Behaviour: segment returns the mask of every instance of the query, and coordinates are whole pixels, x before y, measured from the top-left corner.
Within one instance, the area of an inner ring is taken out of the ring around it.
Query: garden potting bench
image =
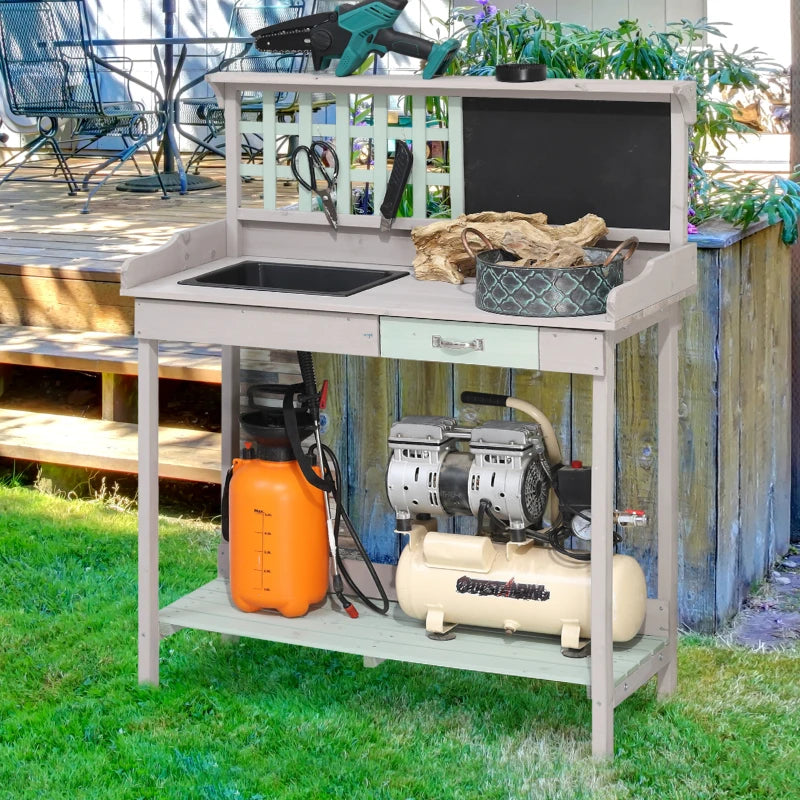
[[[641,246],[626,267],[625,282],[610,293],[605,315],[567,318],[530,318],[493,315],[475,308],[473,280],[458,286],[406,277],[348,297],[254,291],[179,284],[184,280],[248,257],[291,263],[334,263],[355,269],[376,266],[409,269],[414,252],[408,231],[423,218],[398,219],[389,235],[378,233],[378,217],[350,215],[351,182],[370,180],[380,200],[388,178],[383,165],[358,173],[343,162],[338,185],[339,229],[335,233],[302,193],[298,209],[275,209],[275,181],[287,177],[284,166],[241,164],[231,157],[227,163],[228,218],[181,233],[158,251],[129,260],[123,275],[122,292],[135,298],[135,331],[139,341],[139,680],[158,683],[160,637],[188,627],[360,654],[368,665],[391,659],[577,683],[588,687],[592,705],[592,751],[600,757],[613,754],[613,708],[655,675],[661,696],[676,686],[677,580],[678,361],[679,301],[695,290],[696,248],[686,243],[688,127],[696,115],[693,85],[680,82],[555,80],[530,84],[501,84],[490,78],[447,77],[427,82],[418,77],[241,74],[217,75],[212,82],[227,116],[227,153],[235,153],[244,126],[255,126],[266,143],[288,133],[309,144],[314,134],[333,138],[341,154],[349,151],[352,137],[373,136],[375,152],[386,152],[387,139],[409,138],[417,155],[431,139],[449,142],[450,174],[432,173],[418,155],[412,174],[414,209],[426,207],[425,185],[449,182],[453,217],[480,202],[461,145],[477,132],[469,115],[485,101],[499,100],[519,125],[532,126],[564,111],[588,132],[605,108],[625,115],[634,132],[640,115],[654,123],[669,146],[659,179],[667,198],[658,228],[619,224],[609,217],[609,241],[639,236]],[[558,371],[592,376],[592,552],[591,657],[577,660],[562,657],[558,638],[465,628],[449,643],[427,639],[423,623],[407,618],[394,603],[385,618],[365,610],[353,621],[331,602],[297,620],[269,613],[243,614],[232,605],[226,586],[224,551],[218,578],[160,610],[158,592],[157,377],[159,340],[209,341],[222,345],[223,424],[221,470],[226,470],[239,448],[239,347],[263,347]],[[612,587],[615,390],[615,344],[653,326],[658,328],[658,382],[657,597],[649,599],[642,634],[625,644],[612,645]],[[620,189],[614,174],[646,185],[636,141],[596,152],[580,169],[598,168],[594,175],[574,175],[568,162],[562,165],[569,196],[579,204],[584,183],[617,204]],[[300,115],[295,122],[277,123],[269,108],[278,90],[299,92]],[[367,130],[349,125],[350,94],[374,96],[373,119]],[[336,123],[316,125],[311,118],[312,92],[336,95]],[[264,208],[241,207],[241,174],[264,177]],[[448,126],[426,130],[425,99],[433,94],[448,98]],[[400,129],[388,122],[388,97],[412,97],[412,127]],[[241,93],[261,92],[265,109],[262,122],[240,122]],[[460,349],[433,346],[436,339],[471,345]],[[643,201],[632,197],[632,217]],[[640,164],[626,172],[627,158]]]

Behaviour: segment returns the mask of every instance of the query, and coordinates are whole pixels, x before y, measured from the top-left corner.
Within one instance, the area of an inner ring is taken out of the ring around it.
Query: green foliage
[[[245,800],[448,800],[454,798],[580,800],[744,799],[783,800],[796,796],[800,770],[796,752],[800,731],[800,651],[761,653],[725,647],[705,638],[684,638],[679,647],[679,689],[671,699],[658,702],[652,682],[616,709],[616,760],[610,765],[590,758],[591,707],[583,687],[395,662],[364,670],[359,657],[247,639],[234,643],[201,631],[182,630],[161,642],[161,688],[136,686],[136,517],[104,505],[44,496],[26,488],[0,488],[0,800],[77,798],[180,800],[187,798]],[[161,604],[166,604],[213,578],[218,534],[209,526],[161,519]]]
[[[493,74],[496,65],[506,63],[545,63],[550,78],[673,80],[692,80],[697,86],[697,121],[691,133],[690,184],[691,202],[698,221],[717,215],[744,228],[763,213],[772,221],[783,223],[783,241],[790,244],[797,239],[798,197],[800,186],[792,180],[774,178],[765,182],[721,179],[709,166],[720,160],[733,138],[753,131],[734,117],[735,105],[724,98],[733,90],[765,91],[768,78],[780,71],[780,66],[766,58],[764,53],[756,49],[743,50],[710,44],[707,37],[724,37],[719,24],[710,24],[706,18],[693,22],[686,19],[668,25],[666,31],[645,31],[636,20],[620,20],[616,28],[589,29],[583,26],[548,20],[535,8],[524,4],[486,16],[474,7],[456,7],[446,23],[461,45],[450,71],[457,74]]]

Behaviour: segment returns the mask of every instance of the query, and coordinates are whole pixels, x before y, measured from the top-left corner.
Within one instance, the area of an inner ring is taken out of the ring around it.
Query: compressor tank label
[[[515,599],[541,601],[547,601],[550,597],[550,592],[543,585],[518,583],[512,578],[507,582],[476,579],[464,575],[456,580],[456,591],[461,594],[469,594],[483,596],[491,596]]]

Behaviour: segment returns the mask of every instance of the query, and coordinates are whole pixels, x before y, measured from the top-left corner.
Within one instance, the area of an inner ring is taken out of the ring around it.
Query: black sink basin
[[[361,269],[329,266],[277,263],[258,261],[244,261],[239,263],[213,270],[190,279],[180,280],[178,284],[214,287],[336,296],[349,296],[407,275],[407,271],[371,269]]]

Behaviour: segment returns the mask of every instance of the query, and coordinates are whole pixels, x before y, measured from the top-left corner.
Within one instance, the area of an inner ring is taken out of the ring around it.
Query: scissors
[[[301,186],[320,197],[323,210],[330,225],[336,230],[338,223],[337,211],[331,193],[335,186],[339,170],[339,162],[335,149],[325,141],[314,141],[310,146],[302,145],[297,146],[291,153],[290,165],[293,176]],[[298,161],[303,156],[308,168],[308,180],[304,176],[299,169]],[[332,161],[332,166],[326,166],[324,157],[327,153]],[[319,188],[317,184],[321,178],[328,186]]]

